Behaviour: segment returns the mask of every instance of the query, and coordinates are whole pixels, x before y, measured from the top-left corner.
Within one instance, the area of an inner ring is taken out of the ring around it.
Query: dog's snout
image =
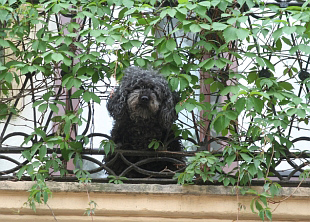
[[[149,97],[147,96],[142,96],[141,99],[142,102],[148,102],[149,101]]]

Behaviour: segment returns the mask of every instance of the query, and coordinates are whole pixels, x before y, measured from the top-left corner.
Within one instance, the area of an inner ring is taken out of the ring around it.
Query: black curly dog
[[[108,101],[107,108],[114,121],[114,125],[111,134],[112,140],[117,144],[117,149],[126,150],[144,150],[155,151],[148,147],[152,140],[161,141],[165,145],[158,150],[178,151],[182,151],[183,148],[179,140],[174,138],[174,134],[171,129],[173,123],[178,118],[175,110],[175,106],[178,101],[178,96],[169,89],[166,79],[154,70],[145,70],[141,68],[132,66],[126,69],[125,74],[119,86]],[[128,166],[120,156],[116,157],[115,153],[106,157],[107,166],[111,169],[118,175],[129,177],[161,177],[162,173],[158,174],[155,173],[163,171],[170,172],[178,169],[177,165],[183,163],[183,158],[177,156],[177,160],[170,162],[171,158],[165,157],[158,157],[152,162],[144,165],[140,162],[139,167],[151,173],[150,174],[144,173],[133,169],[126,172],[123,172]],[[145,160],[148,156],[126,156],[126,159],[134,163]]]

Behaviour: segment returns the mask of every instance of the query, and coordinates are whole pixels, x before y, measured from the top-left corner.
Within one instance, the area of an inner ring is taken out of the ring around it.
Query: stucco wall
[[[34,212],[27,207],[23,207],[24,202],[26,202],[28,195],[27,191],[33,183],[31,182],[20,182],[0,181],[0,221],[19,221],[23,222],[44,221],[63,221],[65,222],[92,221],[92,218],[83,214],[88,206],[89,199],[97,203],[96,215],[93,217],[93,221],[145,222],[187,222],[191,221],[196,222],[222,222],[241,221],[259,221],[258,216],[252,213],[250,209],[250,202],[253,196],[241,196],[237,197],[233,192],[231,187],[213,186],[191,186],[169,185],[125,184],[121,185],[107,184],[91,184],[86,186],[78,183],[62,182],[49,182],[48,184],[54,194],[48,202],[48,206],[44,205],[38,206],[37,212]],[[310,188],[300,188],[295,192],[295,188],[284,188],[279,199],[282,199],[294,192],[294,195],[279,205],[273,214],[273,221],[310,221]],[[247,209],[242,209],[238,214],[238,203],[245,205]],[[278,205],[270,205],[274,208]],[[88,188],[89,197],[86,190]]]

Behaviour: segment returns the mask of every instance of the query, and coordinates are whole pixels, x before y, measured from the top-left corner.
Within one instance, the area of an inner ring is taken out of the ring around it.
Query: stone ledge
[[[140,184],[123,184],[119,185],[94,183],[85,185],[72,182],[47,182],[49,187],[53,193],[48,202],[48,206],[44,205],[39,205],[36,212],[22,205],[27,201],[29,188],[35,183],[28,181],[20,181],[16,182],[8,181],[0,181],[0,221],[7,221],[5,222],[18,221],[28,222],[37,221],[53,221],[52,211],[60,221],[91,221],[91,218],[83,216],[90,200],[94,201],[98,204],[95,212],[95,221],[128,222],[143,221],[156,222],[154,221],[169,222],[175,221],[182,222],[226,222],[236,220],[238,214],[239,222],[260,221],[257,215],[253,214],[250,209],[250,204],[254,196],[238,196],[233,193],[232,187],[216,186],[202,186],[192,185],[188,186],[174,185]],[[277,199],[278,200],[284,199],[295,191],[294,195],[283,202],[278,207],[277,203],[269,206],[273,209],[276,209],[273,215],[273,222],[282,221],[309,221],[310,215],[309,207],[310,205],[310,188],[302,187],[297,189],[292,187],[286,187]],[[238,208],[239,204],[247,207],[238,213]]]
[[[91,183],[87,184],[87,185],[75,182],[49,182],[48,180],[47,184],[52,192],[85,192],[87,186],[87,190],[91,192],[110,193],[114,193],[119,194],[123,193],[142,194],[161,194],[172,195],[176,194],[199,195],[217,195],[234,196],[236,195],[233,187],[229,187],[214,185],[181,185],[171,184],[167,185],[151,184],[122,184],[100,183]],[[19,181],[15,182],[11,181],[0,181],[0,191],[28,191],[35,182],[29,181]],[[288,196],[294,193],[293,197],[310,197],[310,187],[299,187],[297,190],[296,187],[283,187],[279,196]],[[257,187],[253,186],[252,188],[259,191],[263,188]]]

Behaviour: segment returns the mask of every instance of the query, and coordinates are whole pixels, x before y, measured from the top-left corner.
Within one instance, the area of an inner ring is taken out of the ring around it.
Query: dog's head
[[[149,119],[156,115],[158,112],[160,107],[161,101],[158,92],[156,92],[152,86],[140,85],[142,86],[136,86],[133,90],[133,91],[128,94],[127,103],[129,111],[130,118],[137,121],[140,119]]]
[[[165,78],[153,70],[144,70],[138,67],[130,67],[125,70],[125,74],[119,87],[114,93],[108,102],[107,107],[111,115],[116,121],[128,116],[136,122],[143,121],[157,117],[159,122],[163,128],[170,129],[171,125],[177,118],[175,107],[177,100],[169,88]]]

